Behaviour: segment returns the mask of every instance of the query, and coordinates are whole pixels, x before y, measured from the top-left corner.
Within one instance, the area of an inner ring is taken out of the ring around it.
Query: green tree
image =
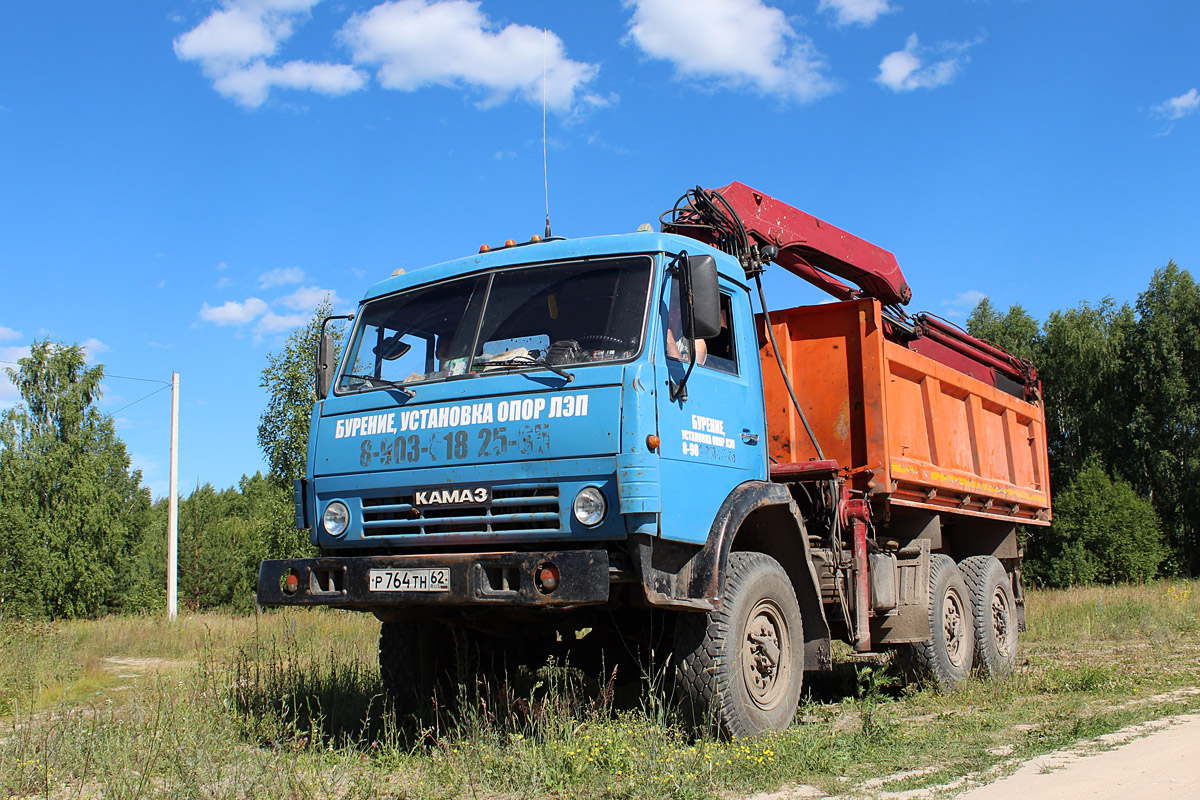
[[[1133,407],[1130,422],[1131,441],[1126,473],[1142,491],[1152,498],[1164,525],[1171,552],[1170,572],[1200,572],[1200,549],[1196,535],[1200,527],[1200,290],[1190,274],[1172,262],[1156,271],[1147,289],[1137,301],[1138,320],[1131,333],[1125,368],[1125,382]]]
[[[190,496],[181,500],[179,512],[179,546],[180,558],[179,591],[181,604],[192,610],[223,607],[245,610],[251,607],[251,597],[255,587],[258,565],[264,553],[256,520],[251,519],[246,499],[237,487],[218,491],[209,483],[196,488]]]
[[[1002,314],[995,309],[989,298],[984,297],[974,308],[967,321],[967,330],[971,335],[999,345],[1018,357],[1028,359],[1036,364],[1040,355],[1040,334],[1038,322],[1019,304],[1011,306],[1007,312]]]
[[[1126,345],[1135,321],[1132,310],[1126,305],[1118,307],[1110,297],[1095,305],[1082,303],[1074,309],[1052,312],[1044,325],[1037,365],[1043,385],[1048,432],[1052,487],[1069,484],[1091,456],[1098,456],[1124,475],[1129,442],[1130,393],[1124,389]]]
[[[284,558],[307,554],[311,549],[306,535],[296,530],[293,506],[292,481],[305,475],[310,419],[316,402],[315,379],[315,364],[323,319],[332,314],[332,307],[327,297],[317,307],[308,323],[292,332],[282,350],[268,354],[268,362],[262,373],[262,387],[268,391],[268,404],[260,419],[258,440],[270,467],[271,488],[255,483],[253,487],[258,522],[267,557]],[[333,335],[336,349],[344,339],[343,327],[336,323],[328,326],[327,331]]]
[[[81,346],[35,341],[29,356],[20,360],[18,370],[7,369],[24,402],[0,416],[0,595],[5,613],[50,618],[86,616],[120,605],[132,544],[149,519],[150,493],[142,487],[140,471],[130,469],[130,459],[109,417],[97,410],[103,367],[87,368]]]
[[[1092,457],[1083,467],[1069,487],[1057,493],[1055,500],[1055,520],[1052,527],[1033,532],[1027,542],[1025,573],[1036,583],[1054,586],[1068,586],[1098,583],[1141,582],[1156,576],[1165,555],[1161,528],[1152,503],[1137,493],[1127,481],[1111,478],[1098,458]]]
[[[304,476],[307,452],[310,415],[316,402],[315,381],[315,367],[322,320],[333,313],[327,297],[316,308],[313,316],[304,327],[295,329],[287,339],[282,350],[268,354],[267,364],[262,373],[261,387],[268,391],[268,404],[260,419],[258,441],[266,457],[272,475],[289,488],[293,480]],[[337,343],[342,340],[341,327],[335,324],[327,327]]]

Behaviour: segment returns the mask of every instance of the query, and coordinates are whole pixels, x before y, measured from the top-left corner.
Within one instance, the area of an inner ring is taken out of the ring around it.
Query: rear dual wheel
[[[969,591],[974,612],[975,666],[977,674],[986,679],[1001,679],[1010,676],[1015,668],[1018,634],[1018,624],[1012,583],[1000,560],[990,556],[974,556],[964,560],[958,565]]]
[[[928,617],[929,639],[899,646],[899,660],[919,683],[930,685],[941,691],[952,691],[960,687],[970,676],[974,662],[975,632],[970,591],[959,568],[949,556],[935,553],[930,560]]]
[[[943,554],[931,556],[929,591],[929,615],[930,637],[927,641],[901,646],[900,658],[918,680],[943,691],[955,691],[973,672],[985,679],[1002,679],[1011,675],[1015,667],[1018,639],[1018,624],[1012,581],[999,560],[991,556],[972,556],[956,565],[950,557]]]

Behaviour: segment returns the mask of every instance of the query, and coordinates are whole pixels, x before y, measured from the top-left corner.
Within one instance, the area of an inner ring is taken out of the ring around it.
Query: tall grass
[[[795,726],[783,733],[746,741],[723,742],[679,724],[662,673],[648,669],[632,699],[620,700],[612,671],[590,676],[558,660],[526,673],[462,680],[432,718],[397,717],[383,697],[375,663],[378,623],[366,615],[324,611],[283,611],[252,618],[210,613],[173,621],[131,616],[53,625],[6,622],[0,630],[0,796],[255,798],[461,797],[697,798],[775,787],[784,780],[803,781],[840,794],[871,779],[890,789],[910,788],[986,769],[1004,761],[1004,752],[1029,756],[1139,719],[1200,705],[1193,695],[1152,699],[1167,690],[1200,685],[1197,584],[1179,582],[1070,592],[1030,592],[1029,625],[1018,673],[1006,681],[972,684],[952,697],[919,692],[898,685],[886,659],[865,661],[846,655],[834,676],[812,680]]]
[[[1140,585],[1102,586],[1079,588],[1067,591],[1032,590],[1026,603],[1030,607],[1031,625],[1027,641],[1068,643],[1137,641],[1151,643],[1181,636],[1196,637],[1200,632],[1200,593],[1195,582],[1176,580]]]

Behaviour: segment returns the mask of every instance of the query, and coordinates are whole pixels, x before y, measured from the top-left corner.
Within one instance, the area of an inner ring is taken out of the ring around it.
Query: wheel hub
[[[751,701],[762,710],[769,710],[778,705],[786,688],[790,666],[787,661],[787,655],[790,651],[790,635],[782,612],[772,600],[764,599],[757,604],[750,614],[742,647],[743,676]]]
[[[963,665],[968,654],[965,644],[966,626],[966,621],[961,598],[956,591],[948,591],[944,599],[943,606],[943,617],[945,640],[947,653],[951,662],[959,667]]]
[[[1012,630],[1010,622],[1010,611],[1006,596],[1001,589],[997,589],[993,594],[991,603],[992,621],[997,647],[1001,655],[1008,656],[1012,646]]]

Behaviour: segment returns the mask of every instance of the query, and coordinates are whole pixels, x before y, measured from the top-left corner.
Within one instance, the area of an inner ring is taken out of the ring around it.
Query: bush
[[[1059,493],[1054,502],[1054,524],[1047,530],[1037,531],[1030,535],[1025,572],[1034,583],[1050,586],[1069,586],[1099,583],[1143,582],[1155,576],[1166,555],[1161,527],[1151,501],[1137,494],[1129,483],[1111,477],[1097,458],[1088,460],[1067,489]]]

